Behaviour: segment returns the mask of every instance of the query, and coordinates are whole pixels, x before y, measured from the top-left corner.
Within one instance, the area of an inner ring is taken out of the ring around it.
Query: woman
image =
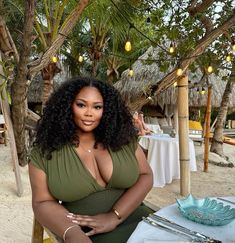
[[[146,125],[144,119],[144,114],[141,110],[138,114],[138,118],[140,121],[144,130],[146,135],[148,135],[152,133],[152,132]]]
[[[146,160],[143,152],[136,141],[136,135],[131,116],[116,90],[111,86],[98,80],[86,78],[78,78],[66,82],[51,96],[47,103],[37,129],[35,144],[30,156],[29,171],[32,190],[32,203],[35,216],[39,222],[53,232],[67,243],[105,242],[109,243],[126,242],[140,220],[152,211],[141,203],[152,186],[152,172]]]
[[[151,130],[146,127],[144,122],[143,115],[139,113],[136,110],[133,115],[133,124],[136,129],[138,137],[139,136],[144,136],[150,134],[151,134]]]

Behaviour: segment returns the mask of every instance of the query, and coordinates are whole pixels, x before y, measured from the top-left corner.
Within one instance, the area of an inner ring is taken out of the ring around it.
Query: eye
[[[77,106],[81,108],[85,106],[83,103],[76,103],[76,107]]]
[[[96,105],[95,108],[95,109],[99,110],[103,108],[104,107],[100,105]]]

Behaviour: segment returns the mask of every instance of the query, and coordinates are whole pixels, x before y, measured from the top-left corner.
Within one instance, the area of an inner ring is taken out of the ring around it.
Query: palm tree
[[[213,136],[210,151],[215,153],[221,156],[226,158],[223,151],[223,133],[225,122],[226,116],[227,114],[229,101],[231,98],[232,91],[234,83],[235,71],[234,66],[233,64],[233,68],[228,80],[226,86],[219,109],[218,113]]]
[[[44,44],[40,47],[48,46],[43,51],[41,57],[30,63],[29,60],[32,42],[35,39],[32,32],[33,28],[34,17],[35,1],[31,0],[26,0],[24,7],[24,25],[21,42],[19,59],[18,56],[18,52],[15,44],[10,32],[7,32],[7,37],[9,44],[10,42],[11,53],[14,53],[16,68],[16,77],[12,85],[12,117],[17,149],[18,152],[19,162],[22,165],[26,164],[25,128],[25,122],[27,115],[27,91],[30,80],[36,73],[42,70],[49,65],[49,69],[52,73],[54,69],[50,67],[51,57],[56,54],[63,43],[66,37],[72,30],[84,9],[88,4],[88,0],[82,0],[78,3],[74,2],[75,4],[64,20],[58,31],[58,27],[55,23],[53,30],[56,32],[51,32],[51,42],[49,38],[45,38],[46,34],[45,32],[39,33],[40,28],[37,28],[40,41]],[[61,5],[68,3],[68,0],[56,1],[58,8],[57,16],[59,16],[59,9],[66,9]],[[50,18],[48,23],[53,23]],[[45,0],[43,4],[50,2]],[[3,25],[3,29],[7,29],[7,27]],[[49,16],[47,12],[45,16]],[[53,76],[49,75],[49,79]]]

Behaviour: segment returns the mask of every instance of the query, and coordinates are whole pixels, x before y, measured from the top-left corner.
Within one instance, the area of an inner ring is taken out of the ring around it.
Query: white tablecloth
[[[146,123],[145,126],[150,129],[153,133],[158,134],[162,133],[162,131],[159,125],[151,124]]]
[[[4,116],[1,114],[0,115],[0,124],[5,124]]]
[[[181,215],[176,204],[163,208],[154,214],[159,215],[187,228],[201,233],[213,238],[221,241],[224,243],[235,243],[235,220],[228,224],[223,226],[209,226],[193,222],[187,219]],[[127,243],[163,242],[167,241],[180,242],[186,242],[188,239],[168,232],[159,228],[152,226],[142,221],[137,225],[137,227],[130,237]],[[223,197],[229,200],[235,202],[235,196],[231,197]],[[235,209],[235,205],[221,201],[225,205],[229,205]]]
[[[180,179],[180,172],[179,149],[179,145],[178,138],[173,138],[163,134],[161,135],[156,135],[142,136],[139,141],[139,143],[143,148],[148,150],[148,154],[147,159],[153,171],[154,177],[154,187],[163,187],[166,183],[171,183],[173,179]],[[196,171],[197,169],[196,163],[195,150],[194,145],[192,140],[189,140],[190,166],[191,171]]]

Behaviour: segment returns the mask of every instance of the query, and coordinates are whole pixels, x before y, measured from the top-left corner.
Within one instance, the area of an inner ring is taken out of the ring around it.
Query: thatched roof
[[[122,73],[121,78],[116,84],[115,82],[115,87],[119,90],[125,101],[129,104],[144,97],[148,97],[150,93],[150,86],[159,82],[166,74],[160,71],[157,61],[150,64],[146,64],[145,60],[152,59],[156,60],[159,59],[158,54],[160,49],[151,47],[138,59],[132,66],[135,75],[131,78],[128,74],[129,70],[126,70]],[[196,73],[188,73],[190,83],[189,88],[189,106],[199,107],[202,106],[206,106],[207,96],[197,92],[197,88],[193,88],[195,83],[199,83],[202,77],[202,73],[198,69]],[[220,72],[219,75],[212,74],[208,76],[208,83],[212,85],[213,89],[212,98],[212,107],[219,107],[221,102],[224,91],[225,90],[226,82],[222,80],[222,76],[229,76],[227,72]],[[163,108],[164,105],[169,104],[167,105],[175,104],[177,100],[177,88],[172,86],[166,90],[155,97],[152,96],[153,100],[147,100],[157,106],[157,104]],[[231,99],[228,107],[235,107],[235,99]],[[233,89],[232,97],[235,97],[235,86]],[[172,71],[174,67],[170,67],[167,72],[168,73]],[[201,85],[206,85],[204,84],[198,84],[198,88]]]
[[[39,74],[35,76],[30,85],[29,88],[28,92],[27,97],[29,103],[41,103],[42,101],[43,83],[42,77],[40,73]],[[61,83],[67,79],[66,72],[64,71],[62,71],[54,77],[54,89],[56,89]]]
[[[39,74],[35,76],[30,85],[29,88],[28,92],[27,97],[29,103],[41,103],[42,101],[43,82],[41,75],[42,74]]]

